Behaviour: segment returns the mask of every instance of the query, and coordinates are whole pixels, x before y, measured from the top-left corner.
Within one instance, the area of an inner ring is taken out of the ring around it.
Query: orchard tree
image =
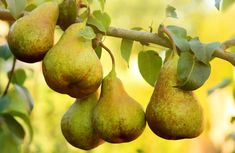
[[[12,69],[7,73],[8,81],[5,87],[0,86],[0,149],[2,153],[20,152],[20,148],[28,132],[28,146],[32,140],[33,134],[32,126],[29,118],[34,106],[30,91],[23,85],[27,77],[24,67],[16,69],[17,60],[31,64],[42,61],[42,72],[48,86],[53,90],[61,94],[66,94],[76,99],[61,119],[61,130],[66,140],[75,147],[85,150],[90,150],[106,142],[113,143],[121,143],[133,141],[143,133],[147,122],[154,134],[162,138],[172,140],[195,138],[201,134],[205,125],[203,110],[192,91],[204,85],[210,75],[211,69],[210,62],[215,58],[223,59],[235,66],[235,54],[226,50],[235,45],[235,38],[229,39],[223,42],[202,43],[198,37],[193,37],[182,27],[161,23],[157,29],[153,29],[150,25],[149,31],[145,31],[141,26],[130,29],[124,29],[111,26],[111,18],[105,10],[105,0],[99,0],[100,8],[95,11],[92,7],[93,0],[69,0],[44,2],[38,5],[26,0],[1,0],[0,19],[6,21],[10,24],[10,30],[7,37],[7,43],[0,45],[0,58],[6,62],[12,61]],[[125,91],[121,80],[117,77],[116,62],[113,50],[105,45],[104,37],[116,37],[121,39],[120,50],[122,56],[128,65],[132,52],[133,43],[137,42],[144,47],[152,45],[162,47],[162,53],[155,50],[143,50],[138,53],[138,68],[144,80],[154,88],[150,101],[145,111],[142,106]],[[99,59],[104,51],[108,53],[112,62],[112,67],[108,76],[103,76],[103,67]],[[215,0],[215,7],[219,10],[224,10],[233,4],[233,0]],[[165,10],[166,17],[177,18],[177,10],[169,4]],[[54,44],[54,32],[56,27],[60,27],[64,32],[58,42]],[[232,81],[226,80],[214,88],[210,92],[227,85]],[[101,85],[101,92],[99,95],[97,90]],[[29,152],[29,148],[25,148],[24,152]],[[27,131],[22,125],[27,125]]]

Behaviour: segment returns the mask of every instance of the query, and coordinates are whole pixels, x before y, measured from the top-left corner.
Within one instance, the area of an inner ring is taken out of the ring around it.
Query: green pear
[[[177,85],[177,68],[178,56],[176,55],[168,58],[161,69],[159,77],[156,84],[149,103],[146,110],[146,118],[149,126],[154,133],[162,138],[176,140],[176,139],[193,138],[198,136],[203,130],[203,125],[204,121],[203,112],[202,108],[198,102],[192,91],[185,91],[176,87]]]
[[[103,77],[103,73],[101,64],[95,52],[92,47],[91,40],[88,40],[79,35],[79,31],[85,26],[80,23],[75,23],[70,26],[65,32],[62,36],[58,43],[49,50],[45,56],[42,63],[42,67],[44,76],[47,83],[49,87],[58,92],[61,93],[70,95],[72,97],[79,98],[83,98],[96,91],[102,82]]]
[[[54,32],[57,20],[59,13],[59,9],[57,3],[53,2],[45,2],[32,11],[30,14],[23,17],[19,19],[11,26],[8,37],[8,43],[11,50],[15,57],[19,60],[24,61],[22,62],[32,63],[36,62],[41,61],[48,50],[53,46],[54,40]]]
[[[73,105],[69,108],[62,118],[61,123],[61,129],[64,136],[69,143],[75,147],[85,150],[89,150],[94,148],[103,143],[104,142],[98,135],[95,131],[92,124],[92,117],[94,108],[98,100],[98,97],[96,93],[90,95],[86,98],[79,100],[77,99]]]
[[[59,6],[59,17],[57,23],[61,28],[62,30],[66,30],[70,25],[76,22],[76,19],[78,15],[78,9],[77,5],[76,0],[64,0]]]
[[[108,142],[112,143],[116,143],[129,142],[135,139],[140,136],[144,129],[146,124],[145,115],[144,111],[141,105],[128,95],[124,89],[121,80],[116,77],[114,68],[104,79],[102,83],[101,94],[100,98],[94,110],[93,123],[96,130],[99,134],[101,138]]]

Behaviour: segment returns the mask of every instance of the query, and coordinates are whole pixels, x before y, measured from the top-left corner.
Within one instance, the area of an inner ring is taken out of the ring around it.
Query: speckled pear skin
[[[102,82],[103,77],[103,73],[102,66],[95,52],[92,47],[91,40],[87,40],[80,36],[79,35],[79,31],[85,26],[81,23],[77,23],[70,26],[65,32],[62,36],[58,43],[49,50],[43,60],[42,64],[43,74],[46,81],[49,87],[57,92],[70,95],[72,97],[79,98],[83,98],[96,91]]]
[[[135,139],[140,136],[144,129],[146,124],[145,115],[144,111],[141,105],[128,95],[124,89],[121,81],[117,78],[114,69],[104,78],[102,85],[101,92],[101,96],[94,110],[94,120],[93,118],[94,127],[99,134],[101,138],[108,142],[113,143],[118,143],[129,142]]]
[[[154,133],[159,136],[166,139],[174,140],[188,138],[192,138],[196,137],[201,134],[203,130],[203,126],[204,120],[202,107],[201,107],[196,98],[191,91],[185,91],[175,87],[177,84],[177,76],[176,78],[177,70],[177,66],[178,56],[176,55],[168,59],[164,64],[162,68],[149,103],[146,110],[146,118],[149,126]]]
[[[66,112],[62,118],[61,123],[61,129],[64,136],[69,143],[75,147],[85,150],[89,150],[94,148],[103,143],[104,142],[98,135],[95,131],[92,124],[92,120],[93,110],[98,100],[98,97],[96,93],[90,95],[86,98],[80,100],[76,100]]]
[[[19,60],[24,61],[22,62],[32,63],[36,62],[41,61],[48,50],[53,46],[54,40],[54,32],[59,13],[59,9],[57,3],[53,2],[45,2],[32,11],[30,14],[23,17],[19,19],[11,26],[8,37],[8,43],[11,50],[15,57]]]

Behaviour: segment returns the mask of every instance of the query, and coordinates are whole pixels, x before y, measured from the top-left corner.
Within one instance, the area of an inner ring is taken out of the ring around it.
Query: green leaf
[[[214,87],[208,90],[208,95],[212,94],[214,92],[219,89],[221,89],[229,85],[232,81],[231,79],[227,78],[225,79],[218,84]]]
[[[207,44],[203,44],[196,38],[197,39],[193,39],[189,42],[190,46],[191,49],[198,60],[206,64],[208,64],[212,58],[212,56],[216,49],[218,49],[220,47],[220,43],[216,42],[214,42]]]
[[[215,0],[215,6],[219,11],[220,9],[220,4],[221,0]]]
[[[32,141],[33,135],[33,129],[30,121],[29,116],[23,113],[15,111],[9,111],[8,113],[15,117],[17,117],[23,120],[26,125],[28,129],[30,138],[30,143]]]
[[[31,12],[33,10],[37,7],[37,5],[32,3],[28,5],[27,5],[25,9],[25,11]]]
[[[233,123],[234,123],[235,119],[235,116],[231,117],[231,118],[230,122]]]
[[[176,10],[173,6],[169,5],[168,5],[166,9],[166,17],[178,18],[176,11]]]
[[[92,4],[93,2],[93,0],[84,0],[88,2],[86,3]]]
[[[18,19],[24,10],[26,6],[27,2],[26,0],[6,0],[8,7],[8,8],[12,15],[15,19]]]
[[[233,0],[222,0],[221,9],[223,11],[227,10],[235,1]]]
[[[98,11],[94,11],[92,15],[88,18],[87,23],[87,24],[92,25],[98,28],[99,31],[100,29],[100,31],[105,33],[108,29],[110,25],[111,21],[111,19],[108,14],[104,12],[103,14],[100,10],[96,10]]]
[[[15,118],[8,114],[3,114],[0,116],[2,116],[8,128],[11,132],[13,134],[17,137],[23,141],[23,140],[25,136],[25,132],[21,124],[19,124],[17,120]]]
[[[134,27],[130,29],[133,30],[140,31],[144,29],[141,27]]]
[[[9,104],[10,99],[9,98],[7,95],[5,96],[1,96],[0,99],[0,113],[2,113],[6,108]]]
[[[160,56],[156,52],[152,50],[147,50],[149,51],[143,51],[139,52],[138,57],[138,64],[139,70],[142,76],[145,80],[147,82],[153,87],[159,75],[160,70],[162,65],[162,60]]]
[[[22,113],[28,115],[30,114],[33,108],[33,102],[32,98],[27,89],[21,86],[15,84],[13,89],[8,92],[7,96],[2,97],[0,100],[0,102],[2,101],[4,102],[0,103],[0,112],[7,113],[11,111],[14,111]]]
[[[98,46],[99,47],[96,47],[95,51],[99,59],[100,57],[101,59],[102,51],[102,47]]]
[[[96,36],[96,35],[91,27],[87,26],[85,27],[79,31],[79,36],[81,36],[86,39],[89,40],[91,40],[95,38]]]
[[[3,60],[8,60],[11,56],[12,58],[12,54],[8,45],[9,44],[2,44],[4,45],[0,45],[0,58],[5,59]]]
[[[98,0],[100,4],[102,11],[104,10],[104,5],[105,7],[106,0]]]
[[[211,68],[209,64],[205,64],[197,60],[191,53],[187,52],[182,52],[184,53],[181,53],[178,63],[177,72],[177,77],[179,81],[178,87],[184,90],[194,90],[202,86],[208,78],[210,74]]]
[[[20,68],[20,69],[15,70],[13,74],[12,81],[11,79],[12,83],[14,83],[19,85],[23,85],[25,81],[27,76],[26,75],[25,70]],[[8,79],[9,77],[11,72],[8,72]]]
[[[5,122],[3,121],[1,122],[1,116],[0,119],[0,123],[1,123],[0,130],[0,143],[1,153],[18,153],[20,152],[20,148],[19,146],[22,142],[18,141],[20,140],[16,138],[8,129]]]
[[[120,48],[121,50],[121,54],[125,61],[126,61],[129,67],[129,61],[131,53],[132,48],[133,46],[133,42],[135,41],[127,39],[122,39]]]
[[[1,0],[0,3],[1,5],[1,1],[4,6],[4,8],[7,8],[7,5],[6,0]]]
[[[185,29],[181,27],[173,26],[167,26],[167,28],[171,34],[176,45],[180,50],[181,51],[183,52],[191,50],[190,49],[190,48],[187,38],[187,33]]]

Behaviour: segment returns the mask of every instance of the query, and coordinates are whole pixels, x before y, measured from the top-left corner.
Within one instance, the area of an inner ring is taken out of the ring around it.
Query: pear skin
[[[15,57],[19,60],[24,61],[22,62],[32,63],[36,62],[41,61],[48,50],[53,46],[54,40],[54,32],[59,12],[58,4],[54,2],[46,2],[40,5],[29,14],[19,19],[11,26],[8,37],[8,43],[11,50]]]
[[[83,98],[96,91],[100,85],[102,81],[103,77],[103,73],[102,66],[95,52],[92,47],[91,40],[88,40],[79,35],[79,31],[85,26],[80,23],[76,23],[67,28],[67,29],[55,46],[52,47],[47,53],[43,60],[42,64],[43,74],[46,81],[49,87],[54,90],[60,93],[67,94],[75,98]]]
[[[96,104],[98,100],[98,97],[96,93],[90,95],[86,98],[79,100],[77,99],[73,105],[68,109],[62,118],[61,123],[61,129],[64,136],[69,143],[75,147],[85,150],[89,150],[94,148],[103,143],[104,142],[98,135],[95,131],[93,127],[92,120],[93,111]]]
[[[202,107],[198,102],[192,91],[185,91],[176,87],[177,85],[177,65],[178,57],[176,54],[174,57],[170,57],[164,64],[162,68],[149,103],[146,110],[146,118],[149,126],[154,133],[159,136],[166,139],[174,140],[188,138],[193,138],[199,136],[203,130],[203,126],[204,120]]]
[[[93,121],[94,127],[99,134],[101,138],[108,142],[112,143],[116,143],[129,142],[135,139],[140,136],[144,129],[146,124],[145,118],[145,114],[141,105],[128,95],[124,89],[121,81],[116,76],[114,68],[104,79],[102,85],[100,98],[94,110],[94,117]]]

